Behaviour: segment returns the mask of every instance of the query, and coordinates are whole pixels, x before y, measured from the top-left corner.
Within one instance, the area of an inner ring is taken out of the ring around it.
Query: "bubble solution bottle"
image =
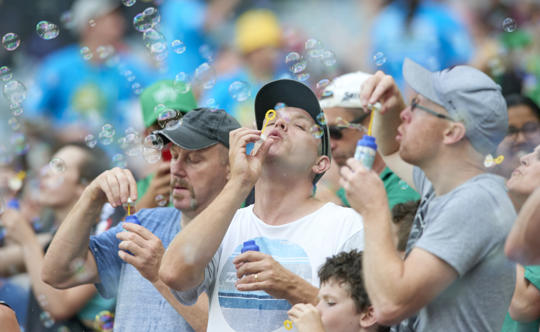
[[[138,218],[136,217],[138,216],[132,215],[128,215],[127,217],[126,215],[125,222],[137,224],[137,225],[141,225],[141,224]]]
[[[354,158],[362,162],[363,166],[367,168],[367,169],[371,169],[374,162],[375,157],[377,148],[377,145],[375,141],[375,137],[368,135],[364,135],[357,143]]]
[[[260,250],[259,246],[255,243],[255,240],[248,240],[250,241],[246,241],[243,243],[243,247],[241,249],[241,253],[243,253],[247,251],[260,251]]]

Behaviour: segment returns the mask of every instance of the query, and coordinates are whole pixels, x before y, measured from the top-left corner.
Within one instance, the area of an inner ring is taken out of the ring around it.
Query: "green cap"
[[[179,82],[175,85],[172,80],[161,80],[147,87],[141,94],[140,99],[144,124],[146,128],[152,125],[157,120],[158,114],[155,114],[154,110],[157,105],[162,104],[168,108],[186,113],[197,107],[196,99],[190,89],[188,89],[183,82]],[[183,93],[185,90],[189,90],[187,92]]]

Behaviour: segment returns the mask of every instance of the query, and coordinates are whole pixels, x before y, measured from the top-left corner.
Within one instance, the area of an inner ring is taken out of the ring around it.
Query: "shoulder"
[[[316,212],[318,215],[326,219],[329,218],[333,221],[338,222],[362,222],[362,216],[353,209],[349,207],[343,207],[331,202],[328,202],[321,208]]]

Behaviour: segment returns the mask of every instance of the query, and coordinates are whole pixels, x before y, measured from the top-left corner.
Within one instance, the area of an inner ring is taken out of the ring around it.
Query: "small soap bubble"
[[[128,82],[132,82],[135,81],[136,77],[135,75],[129,75],[131,76],[127,76],[126,79]]]
[[[160,20],[160,16],[158,10],[153,7],[148,7],[142,12],[138,14],[134,17],[133,22],[135,29],[140,32],[144,32],[152,28],[158,24]]]
[[[157,104],[154,108],[153,113],[154,111],[154,115],[158,115],[163,111],[167,109],[167,107],[163,104]]]
[[[318,139],[322,137],[324,133],[323,129],[318,125],[316,124],[310,128],[310,132],[312,135],[314,137]]]
[[[251,89],[248,83],[244,81],[234,81],[229,87],[229,93],[233,99],[234,99],[240,102],[246,101],[251,95]]]
[[[3,87],[3,94],[6,99],[12,104],[21,104],[26,98],[26,88],[20,81],[16,80],[12,80],[5,83]]]
[[[317,122],[322,126],[325,126],[327,123],[325,115],[322,111],[321,113],[318,114],[316,118]]]
[[[17,117],[23,114],[24,111],[21,105],[19,104],[12,104],[10,105],[10,109],[11,111],[13,116]]]
[[[10,68],[6,66],[1,66],[0,69],[0,80],[6,82],[12,79],[12,73]]]
[[[330,80],[326,79],[322,79],[316,83],[316,89],[320,91],[321,90],[325,89],[328,86],[330,82]]]
[[[129,7],[133,6],[136,2],[136,0],[122,0],[122,4],[127,7]]]
[[[217,109],[218,107],[217,103],[215,99],[216,98],[205,98],[201,103],[201,107],[213,109]]]
[[[385,62],[386,64],[386,56],[381,52],[376,52],[373,57],[374,62],[378,68],[379,67],[382,66]]]
[[[96,23],[94,19],[90,19],[88,22],[88,25],[92,28],[96,26]]]
[[[97,140],[94,135],[90,134],[89,134],[85,136],[85,142],[88,147],[93,148],[97,145]]]
[[[107,123],[102,126],[101,131],[105,132],[107,135],[108,136],[114,136],[115,134],[115,130],[113,125],[109,123]]]
[[[157,194],[155,198],[155,201],[158,206],[163,207],[167,205],[168,203],[168,198],[165,196],[161,194]]]
[[[114,155],[112,159],[113,167],[126,168],[127,166],[127,161],[125,155],[118,153]]]
[[[216,79],[216,75],[215,71],[211,65],[207,62],[205,62],[196,68],[195,72],[194,81],[195,81],[205,89],[210,89],[215,85]]]
[[[20,129],[21,128],[21,124],[17,118],[16,117],[12,117],[8,120],[8,124],[12,130],[16,131]]]
[[[40,315],[40,320],[44,327],[49,328],[51,328],[55,323],[54,319],[51,316],[49,312],[45,311],[43,311]]]
[[[282,102],[279,102],[275,105],[274,110],[278,111],[276,110],[284,109],[286,106],[286,104]]]
[[[55,156],[49,163],[49,168],[53,171],[57,173],[64,173],[67,167],[65,162],[63,159],[56,157]]]
[[[141,94],[143,89],[142,90],[142,85],[138,82],[134,82],[131,86],[131,88],[134,94],[139,95]]]
[[[50,40],[56,38],[59,34],[59,29],[57,25],[53,23],[46,21],[41,21],[37,23],[36,27],[36,31],[39,37],[45,40]]]
[[[10,32],[5,34],[2,39],[2,44],[5,49],[9,51],[13,51],[19,47],[20,43],[20,39],[18,35]]]
[[[324,50],[322,57],[323,64],[328,67],[334,66],[337,62],[336,57],[334,52],[329,50]]]
[[[214,59],[214,52],[212,48],[207,44],[204,44],[200,46],[199,50],[199,54],[205,59],[209,62],[212,62]]]
[[[96,52],[99,58],[103,60],[108,58],[112,56],[114,54],[115,50],[113,46],[111,45],[100,45],[96,50]]]
[[[301,57],[299,53],[295,52],[291,52],[287,54],[285,58],[285,62],[286,64],[290,64],[294,62],[296,62],[301,59]]]
[[[178,112],[172,109],[165,108],[158,113],[157,120],[158,124],[161,128],[165,128],[165,127],[169,121],[174,121],[178,116]]]
[[[173,85],[178,93],[184,94],[190,91],[191,87],[191,83],[190,82],[191,80],[188,74],[184,72],[179,72],[175,77],[173,84]]]
[[[101,311],[100,313],[96,315],[95,320],[95,325],[99,331],[104,332],[111,332],[113,331],[114,323],[114,314],[109,311]]]
[[[298,74],[305,70],[307,66],[307,61],[296,52],[292,52],[286,55],[285,62],[288,66],[290,71],[294,74]]]
[[[38,302],[41,307],[44,308],[48,306],[48,301],[46,295],[43,294],[39,294],[37,297]]]
[[[73,22],[73,16],[70,10],[63,12],[60,17],[60,21],[64,28],[68,29],[72,29],[74,25]]]
[[[296,75],[296,79],[301,82],[305,82],[310,78],[310,74],[308,73],[300,73]]]
[[[162,150],[164,146],[164,142],[160,135],[154,134],[150,134],[144,138],[143,145],[145,148],[154,149],[158,151]]]
[[[307,53],[308,56],[313,59],[320,58],[324,55],[324,51],[323,44],[319,41],[315,39],[308,39],[305,43],[305,49]]]
[[[88,60],[90,60],[93,56],[92,52],[91,51],[88,46],[84,46],[80,48],[80,53],[83,59],[87,61]]]
[[[114,135],[109,135],[109,133],[103,131],[99,131],[101,132],[98,135],[99,141],[101,144],[106,146],[112,144],[114,140]]]
[[[151,164],[157,163],[160,159],[161,161],[161,153],[160,151],[153,148],[144,147],[143,150],[143,159],[147,162]]]
[[[180,40],[175,40],[171,42],[171,47],[173,51],[177,54],[181,54],[185,52],[186,48],[185,44]]]
[[[160,32],[156,30],[151,28],[144,31],[143,35],[143,39],[145,46],[149,49],[151,53],[156,54],[161,53],[167,50],[167,42],[164,35]]]
[[[503,20],[503,27],[504,31],[508,32],[512,32],[516,30],[517,26],[517,24],[513,18],[508,17]]]

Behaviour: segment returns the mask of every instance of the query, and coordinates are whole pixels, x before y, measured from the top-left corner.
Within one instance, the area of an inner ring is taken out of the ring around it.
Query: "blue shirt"
[[[140,274],[136,268],[122,261],[118,256],[118,246],[120,242],[116,237],[117,232],[123,231],[122,222],[116,226],[101,234],[90,238],[90,249],[95,259],[97,265],[100,281],[96,286],[100,294],[106,297],[117,296],[114,331],[194,331],[187,322],[174,309],[152,284]],[[180,229],[180,221],[181,215],[180,211],[174,208],[155,208],[151,209],[143,209],[136,214],[142,225],[159,238],[166,249]]]

